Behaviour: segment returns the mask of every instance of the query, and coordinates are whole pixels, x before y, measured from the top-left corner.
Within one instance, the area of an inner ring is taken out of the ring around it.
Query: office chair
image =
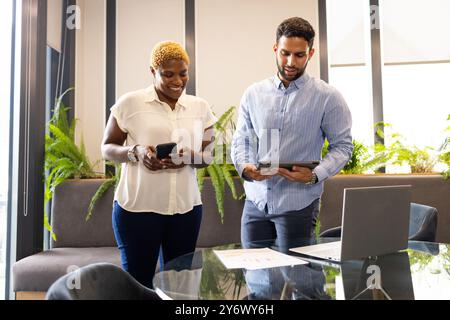
[[[409,240],[424,241],[431,242],[435,242],[436,238],[437,226],[437,209],[433,207],[428,206],[414,203],[411,203],[410,210],[409,236]],[[320,237],[341,237],[341,226],[337,227],[331,228],[320,233]]]
[[[67,274],[58,279],[49,289],[46,296],[46,300],[162,300],[154,291],[142,285],[124,270],[114,264],[104,263],[96,263],[81,268]]]

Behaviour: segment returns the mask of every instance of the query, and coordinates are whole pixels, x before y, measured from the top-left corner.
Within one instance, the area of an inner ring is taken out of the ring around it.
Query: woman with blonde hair
[[[115,192],[112,219],[115,236],[120,251],[123,268],[144,285],[151,288],[160,249],[162,249],[160,264],[195,250],[202,214],[202,204],[196,178],[196,168],[207,166],[210,154],[207,147],[213,138],[212,126],[217,121],[206,100],[183,93],[189,78],[188,74],[189,56],[180,44],[165,40],[152,49],[150,70],[154,77],[154,84],[148,88],[128,93],[121,97],[111,109],[111,114],[106,127],[102,144],[102,154],[105,159],[122,163],[122,170],[119,183]],[[157,145],[172,142],[177,143],[177,150],[164,158],[158,158],[156,153]]]

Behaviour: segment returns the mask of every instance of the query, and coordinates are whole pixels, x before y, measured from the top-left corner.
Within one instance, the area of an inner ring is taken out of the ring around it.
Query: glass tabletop
[[[396,253],[363,260],[346,261],[339,264],[317,259],[309,259],[306,264],[253,270],[241,269],[227,269],[212,250],[241,249],[241,244],[233,244],[206,249],[182,256],[165,264],[163,269],[154,276],[153,283],[155,289],[159,289],[171,299],[198,300],[330,300],[368,299],[373,300],[403,300],[450,299],[450,245],[415,241],[410,241],[407,250]],[[324,243],[340,240],[332,238],[322,238],[318,239],[296,239],[295,247],[318,243]],[[287,250],[282,250],[274,245],[267,245],[270,240],[252,243],[252,248],[266,247],[301,258],[301,256]]]

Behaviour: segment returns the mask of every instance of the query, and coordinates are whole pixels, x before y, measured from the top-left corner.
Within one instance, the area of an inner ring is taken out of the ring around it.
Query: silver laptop
[[[292,251],[305,255],[338,262],[373,257],[396,252],[407,248],[408,244],[409,220],[411,196],[411,186],[390,186],[355,188],[344,189],[343,204],[341,241],[289,249]]]

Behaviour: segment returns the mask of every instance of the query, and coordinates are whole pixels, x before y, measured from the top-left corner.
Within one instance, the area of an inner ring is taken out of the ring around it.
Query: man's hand
[[[308,168],[304,167],[302,167],[294,166],[292,171],[283,168],[279,168],[278,173],[281,177],[282,176],[292,182],[296,182],[307,183],[311,181],[312,177],[312,170]]]
[[[269,179],[274,175],[277,174],[278,171],[271,172],[271,174],[261,174],[261,171],[257,170],[257,168],[255,165],[251,164],[247,165],[246,165],[243,171],[243,175],[249,179],[256,181],[263,181]]]

